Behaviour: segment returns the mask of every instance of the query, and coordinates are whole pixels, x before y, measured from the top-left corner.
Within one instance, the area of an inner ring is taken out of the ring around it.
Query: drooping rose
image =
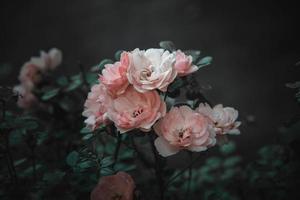
[[[238,111],[231,107],[223,107],[222,103],[217,105],[212,108],[206,103],[205,104],[201,103],[197,109],[197,113],[198,112],[204,115],[214,123],[214,128],[217,134],[240,134],[240,132],[238,128],[241,124],[241,122],[240,121],[236,121],[238,117]]]
[[[121,55],[121,59],[120,62],[117,62],[113,64],[109,64],[105,65],[105,69],[102,70],[102,75],[100,76],[100,80],[102,84],[104,84],[108,91],[111,96],[116,97],[124,92],[128,86],[129,85],[128,80],[126,75],[129,62],[128,53],[124,51]]]
[[[129,54],[129,65],[127,73],[128,80],[133,85],[136,90],[140,92],[144,92],[155,89],[158,89],[164,92],[166,92],[169,84],[173,82],[177,75],[177,72],[174,67],[175,58],[174,54],[169,52],[162,49],[154,49],[142,50],[136,49]]]
[[[54,69],[61,64],[62,60],[62,54],[61,50],[60,50],[56,48],[53,48],[49,50],[48,53],[41,51],[41,58],[44,59],[47,70],[52,70]]]
[[[174,66],[179,76],[185,76],[198,70],[198,68],[197,66],[192,64],[192,56],[188,56],[184,54],[184,53],[179,50],[176,53],[176,61]]]
[[[118,130],[122,133],[129,131],[133,129],[138,128],[144,131],[149,131],[154,123],[160,118],[164,116],[166,112],[166,106],[164,101],[162,101],[157,91],[150,91],[142,93],[138,92],[130,85],[125,92],[116,98],[112,100],[107,112],[109,119],[113,121]]]
[[[93,190],[91,193],[91,200],[133,200],[134,194],[135,185],[134,181],[130,175],[124,172],[119,172],[115,175],[102,177],[97,185]]]
[[[19,85],[14,87],[14,91],[16,92],[18,96],[17,105],[21,108],[25,109],[29,109],[35,106],[38,106],[38,100],[34,94],[27,88],[21,85]]]
[[[85,109],[82,115],[88,118],[84,121],[89,129],[94,130],[97,128],[103,123],[108,123],[108,120],[106,112],[107,112],[107,108],[110,103],[111,99],[112,98],[108,95],[107,90],[103,84],[97,84],[92,87],[90,92],[89,93],[86,101],[84,105]]]
[[[181,150],[181,149],[185,149],[198,152],[206,150],[208,147],[212,146],[216,143],[215,134],[210,122],[202,115],[194,111],[187,106],[183,106],[179,107],[172,107],[170,111],[161,119],[154,125],[154,129],[159,137],[155,141],[155,145],[159,153],[164,157],[169,156],[175,154]]]

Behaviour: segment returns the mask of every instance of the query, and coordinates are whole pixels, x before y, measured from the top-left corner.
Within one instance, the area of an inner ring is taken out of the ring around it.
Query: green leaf
[[[38,132],[36,133],[37,137],[37,145],[41,145],[48,137],[48,132],[44,131],[42,132]]]
[[[212,158],[208,158],[206,161],[207,166],[211,169],[217,169],[221,164],[221,159],[217,157],[210,157]]]
[[[41,100],[45,100],[45,101],[50,99],[58,95],[58,94],[60,90],[61,89],[58,88],[50,90],[45,93],[44,94],[41,98],[43,99]]]
[[[178,89],[179,89],[183,86],[183,82],[181,78],[176,78],[174,82],[168,87],[168,92],[172,93],[173,92]]]
[[[92,161],[88,160],[86,161],[85,161],[78,163],[78,167],[82,169],[87,169],[95,166],[95,163]]]
[[[114,56],[117,61],[119,61],[121,57],[121,55],[124,50],[118,50],[115,54]]]
[[[160,47],[171,52],[172,52],[176,50],[176,48],[173,42],[171,41],[161,41],[159,44]]]
[[[100,173],[102,176],[106,176],[114,174],[114,170],[110,168],[102,168],[100,169]]]
[[[93,85],[97,83],[98,81],[98,74],[96,73],[88,73],[87,71],[86,75],[86,79],[89,85]]]
[[[101,72],[103,70],[106,64],[111,64],[114,62],[110,59],[105,59],[101,61],[98,66],[98,68]]]
[[[9,135],[9,144],[12,145],[17,145],[21,143],[25,134],[26,134],[26,130],[24,129],[16,129],[12,131],[11,131]]]
[[[101,167],[103,167],[103,168],[111,166],[114,162],[114,159],[110,156],[103,158],[100,163]]]
[[[226,158],[224,161],[223,166],[227,168],[228,168],[232,167],[236,165],[240,162],[241,162],[241,157],[237,156],[231,156],[233,157]]]
[[[24,158],[14,161],[14,166],[17,166],[23,164],[27,159],[28,158]]]
[[[77,89],[83,82],[81,76],[81,74],[78,74],[71,77],[71,82],[67,88],[66,87],[66,91],[71,91]]]
[[[76,165],[79,159],[79,153],[77,151],[73,151],[69,153],[66,159],[67,164],[72,167]]]
[[[220,145],[220,150],[222,154],[226,155],[230,154],[234,152],[236,148],[236,146],[233,142],[229,142],[225,144],[224,143],[221,147]]]
[[[85,127],[81,129],[80,132],[82,134],[92,133],[92,132],[89,128]]]
[[[55,81],[59,84],[57,85],[59,85],[63,87],[67,85],[68,85],[69,82],[67,78],[68,77],[62,76],[60,77]]]
[[[212,57],[208,56],[206,57],[205,57],[201,59],[200,60],[196,65],[199,67],[197,68],[201,68],[205,66],[210,65],[213,59]]]
[[[91,139],[94,135],[93,133],[90,133],[82,137],[83,140],[87,140]]]

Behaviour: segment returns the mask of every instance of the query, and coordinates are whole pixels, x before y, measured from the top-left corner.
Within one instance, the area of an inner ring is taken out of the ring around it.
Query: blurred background
[[[52,47],[56,47],[62,50],[64,54],[64,68],[59,69],[61,73],[71,74],[78,73],[79,69],[77,64],[79,60],[88,69],[105,58],[113,58],[114,53],[119,49],[128,50],[157,47],[160,40],[172,40],[179,49],[200,49],[203,55],[209,55],[214,58],[213,65],[202,69],[198,73],[198,79],[204,88],[212,88],[204,92],[214,104],[222,103],[226,106],[232,106],[238,109],[244,124],[241,128],[242,134],[234,138],[241,153],[251,157],[253,150],[264,144],[273,142],[272,134],[296,113],[298,108],[294,99],[294,91],[285,87],[285,83],[299,80],[299,68],[294,65],[300,60],[299,21],[299,8],[295,3],[284,1],[242,1],[238,0],[220,1],[196,0],[184,1],[176,0],[154,0],[150,1],[134,0],[129,1],[115,0],[64,1],[58,0],[45,1],[31,0],[23,1],[9,0],[1,0],[0,5],[0,63],[6,63],[12,66],[14,70],[6,73],[6,77],[1,77],[0,84],[12,86],[16,83],[19,70],[23,63],[28,60],[31,56],[38,55],[40,50],[47,50]]]

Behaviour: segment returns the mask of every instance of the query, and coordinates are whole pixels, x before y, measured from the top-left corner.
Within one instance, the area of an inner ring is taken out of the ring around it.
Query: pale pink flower
[[[48,53],[41,51],[41,58],[44,60],[45,64],[45,68],[47,68],[47,70],[52,70],[54,69],[61,64],[62,60],[62,51],[56,48],[53,48],[49,50]]]
[[[19,79],[22,85],[28,89],[33,89],[35,85],[41,81],[42,77],[42,72],[44,65],[44,64],[43,60],[36,58],[34,58],[30,61],[25,63],[22,67],[20,72]]]
[[[122,52],[120,62],[117,62],[113,64],[107,64],[105,65],[105,69],[102,70],[102,75],[100,75],[100,80],[102,84],[104,84],[108,91],[111,96],[115,97],[125,92],[125,91],[129,84],[128,81],[126,74],[129,63],[128,53],[126,52]]]
[[[14,87],[14,91],[17,93],[18,97],[17,104],[20,108],[27,109],[28,109],[39,106],[38,105],[38,100],[34,94],[28,89],[25,87],[21,85],[19,85]]]
[[[192,151],[198,152],[206,150],[209,147],[215,145],[216,141],[214,131],[209,120],[202,115],[194,111],[187,106],[183,106],[179,107],[172,107],[170,111],[161,119],[154,125],[154,129],[159,137],[155,141],[155,145],[159,153],[164,157],[172,155],[177,153],[182,149],[186,149]]]
[[[127,72],[127,76],[129,81],[133,85],[136,90],[140,92],[144,92],[155,89],[158,89],[164,92],[166,92],[169,84],[173,82],[177,75],[177,72],[174,67],[175,58],[174,54],[164,50],[165,49],[154,49],[142,50],[136,49],[129,54],[129,67]]]
[[[164,116],[166,112],[166,106],[164,101],[162,101],[157,91],[150,91],[142,93],[137,92],[132,86],[129,86],[125,92],[116,98],[112,100],[112,102],[108,108],[108,112],[107,113],[110,120],[113,121],[118,130],[122,133],[129,131],[133,129],[138,128],[144,131],[149,131],[154,123],[160,118]]]
[[[205,104],[201,103],[197,109],[197,113],[198,112],[204,115],[214,123],[214,128],[217,134],[240,134],[240,132],[238,128],[241,124],[241,122],[240,121],[236,121],[238,117],[238,111],[231,107],[223,107],[222,103],[217,105],[212,108],[206,103]]]
[[[111,97],[109,96],[105,87],[103,84],[96,84],[91,88],[91,92],[89,92],[87,99],[84,105],[85,110],[83,111],[82,115],[86,117],[85,123],[89,129],[94,130],[97,128],[102,124],[107,124],[108,122],[107,113],[107,108],[110,103],[111,99]]]
[[[123,172],[119,172],[115,175],[107,176],[101,178],[97,185],[93,190],[91,193],[91,200],[133,200],[134,196],[135,183],[131,176],[127,173]]]
[[[182,51],[178,50],[176,53],[176,61],[174,66],[178,74],[178,76],[185,76],[198,70],[198,68],[197,66],[192,64],[192,56],[188,55],[190,56],[185,55]]]

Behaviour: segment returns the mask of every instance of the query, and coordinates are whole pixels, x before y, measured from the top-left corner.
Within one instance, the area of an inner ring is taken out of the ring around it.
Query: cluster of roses
[[[136,49],[130,52],[124,51],[121,55],[120,61],[105,66],[99,79],[99,83],[92,87],[85,103],[85,109],[82,115],[88,118],[84,121],[91,130],[97,129],[101,125],[113,122],[120,133],[124,133],[134,129],[139,129],[145,132],[150,131],[153,126],[158,137],[155,141],[155,145],[159,153],[163,156],[169,156],[174,154],[183,149],[199,152],[203,151],[216,144],[216,136],[228,133],[235,134],[239,133],[238,127],[241,123],[236,121],[239,113],[235,109],[218,105],[212,108],[207,104],[200,104],[198,108],[194,110],[187,106],[172,107],[167,114],[166,104],[159,94],[167,93],[167,89],[177,76],[185,76],[198,70],[198,67],[192,63],[192,57],[185,54],[180,50],[172,52],[162,49],[154,49],[142,50]]]
[[[22,108],[27,109],[32,107],[38,103],[38,99],[33,92],[35,88],[42,80],[43,75],[45,75],[48,71],[53,70],[59,65],[61,64],[62,60],[62,53],[59,49],[53,48],[47,53],[41,50],[40,57],[33,57],[22,66],[19,76],[20,85],[15,86],[14,91],[19,94],[18,103],[17,101],[18,106]]]

